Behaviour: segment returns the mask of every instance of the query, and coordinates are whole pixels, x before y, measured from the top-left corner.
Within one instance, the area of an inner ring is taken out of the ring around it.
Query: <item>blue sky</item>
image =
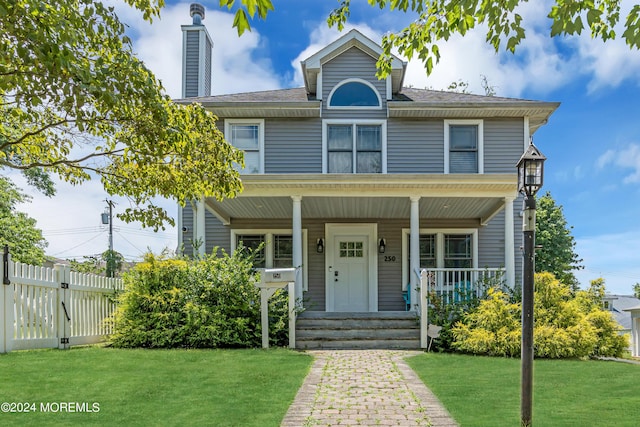
[[[545,17],[550,3],[546,0],[526,3],[518,12],[524,17],[527,37],[515,55],[502,52],[497,54],[485,43],[482,28],[440,44],[442,59],[428,78],[419,62],[411,61],[404,84],[443,90],[453,81],[466,81],[473,92],[482,94],[481,75],[485,75],[499,96],[561,102],[561,106],[534,136],[534,142],[547,157],[544,191],[550,191],[557,203],[563,206],[565,216],[578,243],[577,251],[584,260],[585,269],[576,273],[584,286],[596,277],[604,277],[611,293],[631,293],[633,284],[640,281],[640,102],[640,51],[628,49],[620,39],[604,43],[592,40],[589,35],[552,40],[548,36],[550,21]],[[339,36],[336,30],[329,30],[325,20],[336,1],[278,0],[266,21],[254,22],[253,31],[238,38],[231,26],[233,15],[220,9],[217,1],[202,1],[207,10],[204,22],[214,41],[213,93],[218,94],[303,86],[298,63]],[[100,226],[99,217],[105,206],[105,196],[97,181],[77,189],[61,184],[56,198],[48,200],[34,194],[34,201],[23,209],[37,219],[50,243],[48,253],[64,258],[98,253],[106,249],[106,228]],[[124,4],[115,3],[122,19],[128,23],[136,52],[162,81],[171,97],[181,97],[181,24],[190,24],[189,3],[169,1],[159,20],[150,25]],[[410,15],[377,10],[361,0],[353,2],[349,28],[355,27],[378,43],[383,33],[400,30],[411,19]],[[149,248],[157,252],[164,247],[175,248],[177,240],[173,228],[157,235],[133,225],[116,223],[115,248],[130,258],[138,257]],[[161,202],[174,214],[177,210],[172,202]],[[125,208],[127,201],[117,200],[116,210]],[[623,1],[623,15],[630,2]]]

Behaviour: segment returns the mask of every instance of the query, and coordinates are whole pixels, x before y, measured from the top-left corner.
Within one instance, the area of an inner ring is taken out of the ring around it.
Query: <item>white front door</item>
[[[377,310],[377,276],[372,268],[376,261],[375,230],[375,225],[369,224],[336,224],[327,226],[328,249],[327,254],[327,311],[350,312],[365,312]]]

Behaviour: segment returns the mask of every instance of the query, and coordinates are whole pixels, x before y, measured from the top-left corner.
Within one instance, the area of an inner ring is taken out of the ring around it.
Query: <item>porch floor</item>
[[[298,316],[296,324],[296,348],[303,349],[420,349],[420,327],[416,313],[403,311],[383,312],[333,312],[305,311]]]

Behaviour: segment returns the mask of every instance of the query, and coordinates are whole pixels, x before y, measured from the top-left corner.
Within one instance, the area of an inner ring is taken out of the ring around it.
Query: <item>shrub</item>
[[[602,310],[599,302],[603,290],[578,291],[574,296],[568,286],[559,282],[551,273],[539,273],[535,277],[534,314],[535,318],[534,337],[534,352],[536,357],[555,358],[563,358],[605,356],[621,356],[627,345],[627,338],[618,334],[619,328],[609,312]],[[509,299],[506,294],[495,290],[490,290],[486,299],[480,302],[477,308],[464,315],[462,320],[451,329],[454,337],[453,347],[459,351],[471,353],[513,357],[520,354],[521,320],[521,305]]]
[[[453,332],[454,326],[462,320],[468,312],[473,311],[486,296],[489,289],[494,288],[505,288],[504,279],[502,275],[493,276],[489,274],[484,274],[475,284],[473,288],[466,291],[458,289],[456,298],[445,298],[432,290],[428,292],[428,302],[429,306],[428,313],[429,323],[443,327],[438,338],[434,340],[434,344],[432,348],[437,351],[445,352],[454,351],[453,343],[455,338]]]
[[[253,284],[256,279],[252,263],[253,259],[239,250],[229,256],[224,250],[219,257],[215,249],[214,254],[196,260],[176,259],[166,259],[149,254],[144,261],[124,276],[125,290],[119,297],[117,309],[113,317],[114,332],[111,338],[112,345],[118,347],[171,348],[259,347],[261,343],[260,308],[260,290]],[[287,343],[288,311],[286,291],[278,291],[270,300],[270,341],[272,345],[283,345]]]

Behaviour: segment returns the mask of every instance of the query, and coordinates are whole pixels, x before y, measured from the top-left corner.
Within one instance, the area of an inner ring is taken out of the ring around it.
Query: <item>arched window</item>
[[[381,108],[381,101],[379,95],[373,86],[364,80],[355,79],[351,79],[343,82],[335,87],[332,91],[329,97],[329,108],[337,107],[350,108]]]

